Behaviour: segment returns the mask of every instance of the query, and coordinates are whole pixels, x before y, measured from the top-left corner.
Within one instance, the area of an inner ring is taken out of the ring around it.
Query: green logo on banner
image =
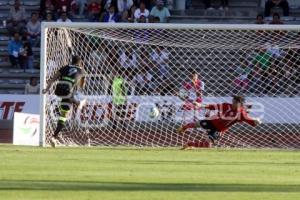
[[[37,126],[39,123],[39,119],[35,117],[32,117],[28,116],[28,118],[27,116],[22,124],[22,126],[18,126],[18,130],[19,129],[21,133],[26,135],[29,134],[33,137],[37,132]]]

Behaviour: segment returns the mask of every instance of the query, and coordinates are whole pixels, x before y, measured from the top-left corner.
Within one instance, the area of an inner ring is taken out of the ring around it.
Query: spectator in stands
[[[117,10],[121,13],[119,14],[123,15],[123,12],[127,12],[134,4],[133,5],[133,0],[117,0]]]
[[[261,68],[260,63],[256,63],[258,64],[254,66],[254,67],[249,74],[248,78],[249,80],[249,86],[250,92],[260,94],[262,91],[263,79],[262,81],[263,71]]]
[[[25,90],[24,94],[39,94],[40,86],[40,84],[38,84],[38,79],[35,77],[30,77],[30,82],[25,85]]]
[[[283,54],[282,48],[281,50],[278,45],[275,43],[272,44],[267,44],[267,48],[266,52],[270,54],[272,54],[270,55],[274,58],[280,58]]]
[[[154,23],[154,16],[149,15],[148,20],[149,23]],[[159,19],[158,22],[159,24],[160,19],[158,18]]]
[[[22,58],[23,45],[20,39],[20,36],[18,32],[15,32],[14,35],[13,39],[9,41],[8,46],[9,59],[12,66],[12,67],[17,68],[19,68],[21,66]]]
[[[279,85],[281,86],[280,90],[285,93],[291,93],[291,89],[294,94],[299,94],[299,90],[300,82],[299,84],[300,71],[300,67],[299,69],[300,63],[300,49],[296,48],[291,48],[286,52],[282,62],[284,65],[277,70],[281,70],[279,74],[282,74],[279,81]]]
[[[272,24],[283,24],[283,23],[280,19],[280,15],[278,13],[274,13],[273,16],[273,18],[271,22],[269,23]]]
[[[256,18],[256,20],[255,24],[264,24],[265,22],[264,23],[264,18],[262,14],[258,14]]]
[[[164,4],[162,0],[157,0],[156,2],[156,6],[152,8],[150,15],[155,17],[159,17],[160,19],[160,23],[165,23],[169,21],[169,17],[171,16],[169,11],[168,8],[164,7]]]
[[[46,17],[44,21],[47,22],[51,22],[55,21],[53,17],[53,14],[50,12],[49,11],[46,15]]]
[[[271,58],[272,56],[270,52],[268,52],[266,48],[261,48],[256,56],[254,60],[253,65],[255,65],[259,66],[262,70],[267,71],[271,64]]]
[[[82,16],[84,13],[86,7],[87,1],[88,0],[77,0],[75,1],[76,3],[77,8],[78,6],[79,13],[78,14]]]
[[[27,24],[26,26],[27,32],[28,37],[30,42],[33,47],[36,47],[39,43],[40,41],[41,25],[40,21],[38,19],[38,14],[34,12],[31,15],[31,19]]]
[[[15,32],[23,33],[25,27],[26,21],[26,12],[25,8],[21,6],[20,0],[15,0],[14,4],[15,5],[10,8],[8,20],[7,28],[9,32],[11,35]]]
[[[149,51],[150,49],[142,47],[139,51],[138,61],[138,65],[140,65],[137,67],[145,69],[146,71],[150,71],[151,59],[150,53]]]
[[[116,7],[114,5],[110,5],[110,6],[107,12],[104,14],[103,19],[102,21],[105,22],[109,23],[113,23],[120,22],[120,17],[116,10]]]
[[[162,82],[169,78],[169,53],[161,46],[156,46],[153,51],[151,55],[151,61],[152,59],[151,66],[152,64],[150,71],[151,69],[151,74],[153,74],[156,76],[154,77],[158,82]]]
[[[174,1],[172,0],[165,0],[165,5],[169,10],[173,10],[174,8]]]
[[[147,21],[147,18],[143,15],[142,14],[140,18],[136,20],[136,22],[141,23],[147,23],[148,19]]]
[[[119,64],[120,62],[121,69],[127,73],[127,80],[130,81],[132,80],[135,75],[137,71],[136,71],[138,67],[137,58],[137,56],[135,52],[132,48],[128,46],[129,47],[125,48],[121,53],[120,58]]]
[[[124,12],[123,11],[122,21],[125,22],[134,22],[134,15],[136,8],[135,4],[134,6],[133,4],[130,9],[128,11]]]
[[[133,80],[136,86],[136,94],[139,95],[150,95],[150,94],[152,90],[152,80],[153,76],[146,70],[147,69],[141,68],[139,73],[136,74]]]
[[[137,8],[136,4],[135,6],[134,4],[130,9],[128,13],[130,20],[128,21],[133,22],[134,22],[135,18],[134,15]]]
[[[73,0],[54,0],[56,1],[55,3],[55,7],[57,8],[55,8],[58,14],[59,15],[60,15],[64,12],[65,12],[72,15],[75,13],[76,7],[76,2]]]
[[[140,22],[141,17],[145,17],[143,18],[146,19],[147,22],[149,15],[150,14],[148,9],[146,9],[146,6],[144,2],[141,2],[139,8],[135,10],[134,17],[134,18],[136,22]]]
[[[22,37],[23,50],[22,53],[21,67],[25,70],[26,69],[34,69],[34,57],[32,47],[30,42],[26,36]]]
[[[95,22],[99,20],[102,9],[102,1],[100,0],[101,1],[97,0],[99,1],[95,0],[92,0],[88,6],[88,11],[89,19],[91,22]]]
[[[117,0],[102,0],[104,1],[103,6],[104,4],[104,8],[107,12],[109,9],[109,8],[111,5],[115,6],[116,9],[117,7]]]
[[[155,6],[156,0],[134,0],[134,4],[136,5],[140,5],[141,2],[145,3],[146,9],[150,10],[149,11]]]
[[[68,17],[66,12],[62,12],[61,15],[61,17],[56,21],[59,22],[72,22]]]
[[[39,13],[41,18],[45,19],[48,12],[49,14],[49,12],[54,13],[55,11],[55,0],[41,0],[40,3],[40,11]]]
[[[265,94],[274,95],[278,92],[279,82],[278,75],[278,71],[274,68],[277,68],[273,65],[272,65],[265,74],[264,84],[264,88],[263,89]]]
[[[18,68],[22,66],[22,57],[23,45],[20,39],[20,36],[18,32],[15,32],[14,35],[13,39],[8,42],[8,51],[9,59],[11,64],[14,68]]]
[[[228,11],[228,0],[221,0],[221,7],[220,5],[219,10],[221,10],[225,9],[225,11]],[[204,6],[205,4],[205,9],[210,10],[214,10],[214,9],[211,5],[211,0],[203,0]]]
[[[237,87],[237,91],[235,92],[246,91],[248,86],[249,81],[248,77],[251,71],[251,69],[247,60],[246,59],[242,59],[240,62],[240,66],[238,66],[236,70],[237,76],[237,77],[234,81],[235,86]]]
[[[269,17],[271,13],[271,9],[274,7],[281,7],[283,10],[283,15],[285,16],[289,16],[289,5],[287,0],[267,0],[265,4],[265,16],[268,17]]]
[[[110,59],[108,56],[110,52],[110,48],[109,50],[107,44],[102,42],[100,45],[96,46],[94,45],[92,46],[92,50],[89,56],[89,63],[91,64],[91,68],[88,70],[95,74],[97,72],[106,75],[111,72],[104,71],[108,68],[107,67],[105,67],[109,65],[108,60]]]

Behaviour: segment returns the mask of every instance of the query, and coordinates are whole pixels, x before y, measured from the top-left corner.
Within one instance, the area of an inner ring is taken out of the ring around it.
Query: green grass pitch
[[[119,199],[130,200],[170,200],[202,199],[209,200],[300,200],[300,151],[240,150],[214,149],[181,151],[174,149],[150,149],[110,148],[59,148],[55,149],[45,148],[20,147],[0,145],[0,200],[45,200],[49,199],[78,200],[98,199],[103,200],[115,200]]]

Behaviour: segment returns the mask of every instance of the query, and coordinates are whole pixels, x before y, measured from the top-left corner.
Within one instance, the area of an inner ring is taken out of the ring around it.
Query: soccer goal
[[[46,83],[60,67],[70,63],[72,55],[78,55],[83,59],[86,83],[81,93],[87,100],[87,105],[81,110],[73,109],[65,128],[62,132],[60,142],[66,145],[176,147],[188,142],[207,138],[205,131],[201,129],[190,130],[183,135],[176,133],[176,128],[184,123],[196,121],[215,114],[215,111],[208,112],[191,106],[195,100],[205,104],[231,102],[231,96],[239,94],[245,97],[251,117],[260,117],[263,123],[257,127],[252,127],[246,124],[235,125],[218,140],[217,147],[260,148],[300,148],[300,26],[288,25],[215,25],[147,24],[71,23],[42,23],[41,79],[41,87],[45,88]],[[54,95],[55,83],[47,95],[41,95],[41,145],[47,145],[57,123],[60,99]],[[196,90],[191,83],[196,73],[201,87]]]

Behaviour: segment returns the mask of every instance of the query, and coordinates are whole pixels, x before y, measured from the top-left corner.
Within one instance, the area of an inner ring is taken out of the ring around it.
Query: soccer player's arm
[[[85,85],[86,81],[85,76],[87,74],[84,73],[80,78],[78,84],[77,85],[79,89],[83,89]]]
[[[256,126],[261,123],[261,120],[259,119],[254,118],[250,117],[245,109],[243,109],[241,113],[241,121],[245,122],[252,126]]]
[[[56,80],[58,80],[61,75],[61,72],[59,71],[57,71],[50,80],[48,80],[46,89],[43,89],[42,92],[44,94],[48,92],[52,85]]]

